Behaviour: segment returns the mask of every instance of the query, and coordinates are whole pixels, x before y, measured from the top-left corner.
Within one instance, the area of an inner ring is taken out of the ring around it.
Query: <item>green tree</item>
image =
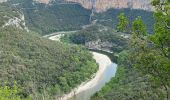
[[[139,36],[145,36],[147,33],[147,28],[145,24],[142,20],[141,17],[136,18],[135,20],[132,24],[132,32]]]
[[[21,100],[20,97],[19,95],[18,97],[19,89],[16,84],[16,82],[12,88],[6,85],[4,86],[0,86],[0,100]]]
[[[138,18],[133,22],[132,29],[133,33],[131,41],[131,61],[133,66],[134,66],[145,74],[148,74],[152,76],[154,81],[155,81],[155,84],[163,88],[166,92],[165,98],[168,100],[169,100],[169,96],[170,76],[170,0],[155,0],[151,3],[155,6],[156,10],[154,15],[156,22],[154,28],[155,33],[152,35],[146,37],[146,27],[140,18]]]
[[[126,14],[122,13],[118,16],[119,22],[117,26],[117,30],[121,32],[129,32],[128,29],[129,25],[129,21],[125,15]]]

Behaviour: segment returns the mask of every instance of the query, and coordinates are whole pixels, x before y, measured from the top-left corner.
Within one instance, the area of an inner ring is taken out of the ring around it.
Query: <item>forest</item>
[[[25,18],[26,24],[29,29],[39,33],[43,35],[59,31],[64,31],[79,30],[84,25],[89,24],[89,18],[91,11],[84,8],[80,5],[78,4],[74,4],[62,5],[58,4],[59,1],[54,2],[52,5],[48,5],[36,3],[31,3],[34,1],[30,0],[18,0],[20,1],[15,0],[11,0],[7,3],[11,4],[15,4],[19,3],[20,4],[15,6],[22,11],[25,16]]]
[[[101,42],[95,44],[97,45],[101,45],[103,42],[103,49],[107,48],[111,51],[114,51],[114,53],[118,53],[125,49],[126,47],[127,49],[128,41],[127,43],[128,39],[121,36],[125,35],[127,35],[121,32],[118,32],[115,30],[109,27],[101,25],[102,24],[95,24],[90,26],[89,26],[84,29],[81,30],[74,33],[67,34],[63,37],[60,39],[64,42],[72,43],[80,45],[83,45],[87,47],[88,48],[93,48],[93,44],[92,46],[90,45],[96,42],[99,41]],[[104,46],[108,44],[108,43],[112,46],[108,47],[110,46]],[[88,43],[89,45],[87,45]],[[102,46],[101,47],[102,49]]]
[[[83,8],[82,6],[78,4],[72,4],[62,5],[58,4],[63,1],[59,0],[54,0],[54,2],[52,4],[48,5],[36,3],[31,3],[34,1],[30,0],[9,0],[8,4],[20,4],[15,6],[24,13],[25,16],[26,24],[28,27],[30,29],[39,33],[43,35],[59,31],[66,31],[77,30],[81,30],[84,25],[86,25],[90,24],[89,18],[90,19],[91,10]],[[92,16],[92,21],[97,20],[97,23],[107,26],[111,28],[116,28],[116,26],[118,22],[117,16],[122,12],[123,12],[127,15],[129,20],[132,21],[136,18],[136,17],[141,16],[145,23],[146,23],[148,27],[147,27],[150,33],[153,33],[153,25],[154,23],[153,12],[145,11],[146,10],[130,9],[112,9],[114,8],[107,10],[106,12],[98,13],[94,13],[94,16]]]
[[[155,6],[156,10],[154,13],[155,24],[154,25],[154,34],[148,34],[147,26],[144,22],[141,17],[137,17],[132,23],[131,29],[129,31],[132,35],[130,40],[129,43],[129,47],[128,49],[123,51],[119,54],[118,63],[119,67],[117,72],[116,77],[112,78],[112,80],[103,87],[101,91],[97,92],[94,96],[91,97],[91,100],[110,100],[114,99],[117,100],[121,99],[126,100],[134,100],[138,99],[147,100],[169,100],[170,98],[170,88],[169,90],[170,84],[170,43],[170,26],[170,15],[169,10],[170,12],[169,4],[170,6],[170,1],[166,0],[162,2],[158,0],[154,0],[152,3],[153,6]],[[120,31],[127,31],[128,26],[129,22],[127,16],[123,13],[118,16],[119,20],[117,27]]]
[[[16,80],[18,87],[22,89],[18,94],[23,98],[31,97],[41,99],[44,97],[47,99],[54,98],[54,96],[61,95],[68,92],[82,82],[90,78],[93,73],[97,70],[98,66],[93,58],[91,53],[90,53],[83,47],[72,45],[63,44],[56,42],[40,37],[37,33],[31,32],[27,33],[26,31],[15,28],[8,26],[10,27],[2,28],[0,30],[0,68],[0,75],[1,85],[7,81],[9,86]]]
[[[127,9],[111,9],[102,13],[95,13],[92,19],[97,22],[94,24],[89,22],[90,10],[85,9],[78,4],[74,5],[58,5],[56,0],[53,5],[48,5],[36,3],[31,0],[11,0],[8,2],[0,5],[0,100],[30,100],[34,99],[43,100],[51,100],[70,92],[74,88],[78,86],[83,82],[91,78],[97,70],[98,66],[89,51],[89,48],[94,47],[90,44],[94,44],[105,50],[106,49],[112,52],[112,54],[101,50],[102,54],[112,55],[110,57],[112,61],[118,63],[118,69],[115,77],[114,77],[98,92],[91,97],[91,100],[136,100],[140,99],[145,100],[170,100],[170,20],[170,1],[166,0],[162,1],[158,0],[153,0],[152,4],[155,8],[155,12],[150,12],[141,10]],[[9,19],[20,16],[20,14],[24,14],[26,25],[30,30],[28,31],[11,26],[2,27]],[[67,34],[60,40],[65,43],[51,41],[41,35],[48,34],[59,31],[68,31],[75,30],[77,31],[74,33]],[[85,28],[81,27],[85,25],[87,26]]]
[[[4,4],[0,4],[0,27],[1,27],[11,18],[15,17],[19,17],[20,15],[17,11],[17,9],[13,7],[9,6],[11,5]],[[4,17],[5,16],[7,17]]]
[[[114,9],[112,8],[106,11],[107,12],[99,13],[95,13],[93,17],[93,20],[97,19],[97,23],[101,24],[105,26],[108,26],[112,28],[116,28],[117,24],[118,24],[118,20],[117,16],[121,13],[124,13],[126,15],[130,22],[134,22],[132,21],[135,20],[136,17],[141,16],[142,20],[144,21],[147,26],[147,29],[149,33],[153,33],[153,25],[155,21],[153,17],[153,12],[143,10],[135,9],[123,8],[125,9]],[[132,24],[133,23],[130,23],[130,27]]]

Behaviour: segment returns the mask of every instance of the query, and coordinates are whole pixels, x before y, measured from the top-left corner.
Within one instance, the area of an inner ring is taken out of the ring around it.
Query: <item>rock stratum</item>
[[[90,9],[94,8],[96,12],[102,12],[108,10],[110,8],[128,8],[137,9],[141,9],[149,11],[152,11],[153,10],[153,6],[152,8],[150,1],[151,3],[151,0],[62,0],[67,3],[68,3],[72,2],[81,4],[84,8]],[[48,4],[53,1],[63,1],[61,0],[34,0],[35,2]],[[4,2],[8,0],[0,0],[0,2]]]
[[[145,10],[152,11],[153,9],[150,2],[152,1],[148,0],[66,0],[68,1],[80,3],[82,6],[88,9],[96,8],[94,9],[98,12],[100,12],[105,11],[110,8],[128,8],[137,9],[141,9]]]
[[[68,2],[73,2],[81,4],[84,8],[90,9],[94,8],[96,12],[102,12],[108,10],[110,8],[125,8],[140,9],[151,11],[153,10],[153,6],[152,8],[150,1],[151,3],[151,0],[62,0],[64,1],[70,3]],[[55,0],[34,0],[38,2],[47,4]]]
[[[0,0],[0,3],[5,2],[7,2],[7,0]]]

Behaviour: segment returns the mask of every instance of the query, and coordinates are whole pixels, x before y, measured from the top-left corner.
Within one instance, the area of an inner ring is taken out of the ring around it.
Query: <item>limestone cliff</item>
[[[59,0],[62,1],[69,2],[73,2],[81,4],[84,8],[90,9],[94,8],[97,12],[100,12],[105,11],[110,8],[125,8],[140,9],[151,11],[153,10],[153,8],[150,3],[152,1],[150,0]],[[48,4],[52,1],[60,1],[58,0],[32,0],[39,3],[43,3]],[[6,0],[0,0],[0,4],[2,2],[8,1]]]
[[[107,9],[112,8],[125,8],[140,9],[152,11],[153,9],[150,3],[151,0],[64,0],[62,1],[73,2],[78,3],[82,5],[84,7],[88,9],[92,9],[93,8],[98,12],[106,11]],[[52,0],[33,0],[41,3],[49,4],[47,3],[50,3],[50,1],[54,1]],[[55,1],[57,1],[57,0],[53,0]]]
[[[40,3],[44,3],[47,4],[52,0],[33,0]]]
[[[0,3],[8,1],[6,0],[0,0]]]
[[[98,12],[100,12],[105,11],[110,8],[125,8],[140,9],[147,10],[151,11],[153,9],[150,3],[150,0],[66,0],[68,1],[80,3],[82,6],[88,9],[96,8],[94,9]]]

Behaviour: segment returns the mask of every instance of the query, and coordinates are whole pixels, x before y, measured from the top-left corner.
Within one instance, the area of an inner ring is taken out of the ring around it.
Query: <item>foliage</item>
[[[93,19],[93,20],[97,19],[98,20],[97,23],[107,26],[112,27],[110,28],[115,28],[115,30],[119,22],[119,20],[118,16],[122,13],[124,13],[129,21],[129,27],[131,27],[133,21],[139,16],[141,16],[142,19],[147,26],[147,30],[149,33],[153,33],[153,26],[155,21],[153,17],[153,12],[145,11],[146,10],[132,9],[127,9],[129,8],[123,9],[115,9],[113,8],[106,11],[107,12],[99,13],[95,13]]]
[[[170,19],[169,13],[170,7],[169,9],[170,4],[169,0],[154,0],[152,4],[156,7],[156,11],[154,15],[156,23],[155,22],[154,28],[155,34],[149,36],[147,30],[146,26],[140,17],[139,17],[133,22],[132,27],[132,38],[130,42],[130,49],[127,53],[123,52],[119,55],[118,63],[119,65],[118,71],[116,77],[111,80],[102,90],[95,94],[92,98],[92,100],[113,100],[111,99],[120,100],[135,100],[139,99],[146,100],[169,100],[170,74],[170,54],[169,50],[170,46],[170,35],[169,31]],[[120,70],[123,68],[126,72],[122,73],[121,74]],[[114,80],[119,80],[120,81],[116,81]]]
[[[126,14],[122,13],[118,16],[119,21],[116,29],[121,32],[129,32],[128,27],[129,29],[129,21],[125,15]]]
[[[170,27],[169,29],[170,21],[170,10],[168,7],[170,6],[170,2],[165,0],[163,1],[158,0],[154,0],[153,3],[153,4],[156,8],[155,16],[156,22],[154,27],[155,33],[156,34],[146,37],[145,38],[146,29],[144,25],[142,25],[140,20],[138,20],[136,24],[132,25],[135,26],[141,25],[140,26],[140,30],[134,28],[133,33],[133,35],[131,41],[131,48],[132,46],[131,53],[131,61],[133,65],[134,66],[138,69],[145,74],[149,74],[150,75],[154,78],[155,84],[156,82],[159,87],[163,87],[163,90],[164,88],[166,92],[166,96],[164,92],[164,98],[169,99],[169,95],[170,77],[170,50],[169,52],[170,46]]]
[[[9,22],[7,21],[11,18],[18,17],[20,16],[20,14],[17,10],[16,8],[9,6],[11,5],[5,4],[0,4],[0,27],[1,27],[7,22]]]
[[[129,67],[128,57],[129,51],[124,51],[119,54],[118,63],[118,69],[115,77],[112,78],[110,82],[105,85],[102,89],[93,96],[92,95],[91,100],[128,100],[140,100],[138,99],[145,100],[162,100],[163,98],[163,94],[162,90],[158,88],[149,75],[144,75],[134,68],[133,67]]]
[[[49,5],[44,4],[36,3],[31,0],[23,0],[16,2],[16,0],[12,0],[8,2],[13,4],[18,3],[20,4],[16,6],[16,7],[22,11],[25,16],[26,26],[28,26],[29,29],[37,32],[43,35],[51,33],[58,31],[68,31],[81,29],[82,26],[88,24],[89,24],[90,12],[91,14],[90,10],[88,10],[82,7],[81,5],[77,4],[65,4],[59,3],[56,1]]]
[[[57,0],[53,1],[50,5],[41,4],[33,2],[33,0],[9,0],[8,2],[12,4],[19,4],[17,5],[16,5],[18,9],[22,10],[23,14],[24,13],[26,21],[26,26],[27,26],[32,30],[42,34],[46,34],[58,31],[78,30],[82,28],[82,26],[89,24],[90,24],[89,20],[91,12],[90,10],[84,9],[81,5],[77,4],[61,4],[64,2],[61,0]],[[111,27],[112,28],[116,28],[117,24],[118,24],[118,20],[117,16],[121,13],[124,12],[127,17],[130,21],[131,23],[137,16],[141,16],[144,21],[147,25],[147,27],[150,33],[153,33],[153,28],[154,20],[152,16],[153,14],[153,12],[143,11],[145,10],[125,9],[110,9],[105,12],[99,13],[95,13],[92,19],[95,20],[97,20],[97,23],[107,26]]]
[[[0,28],[0,64],[0,78],[1,82],[4,81],[13,82],[15,79],[20,87],[23,87],[23,92],[21,93],[22,97],[28,97],[29,95],[34,99],[53,99],[54,95],[61,95],[68,92],[73,88],[80,84],[84,81],[91,77],[91,76],[97,69],[97,65],[94,59],[92,59],[92,54],[88,52],[85,48],[79,46],[71,45],[64,44],[52,41],[39,36],[37,33],[30,32],[28,33],[23,30],[20,30],[12,27]]]
[[[100,25],[92,25],[86,28],[76,32],[76,33],[66,35],[61,39],[64,41],[65,41],[77,44],[85,45],[89,42],[91,42],[100,41],[104,43],[104,42],[108,42],[112,44],[114,46],[111,49],[115,52],[119,52],[127,47],[127,39],[126,39],[121,36],[124,33],[116,32],[112,29],[111,28]],[[99,45],[101,44],[100,42]]]
[[[141,17],[137,17],[139,18],[135,18],[137,19],[133,22],[132,27],[132,32],[136,34],[138,36],[142,36],[140,35],[145,36],[146,36],[147,32],[147,29],[145,24],[142,20]]]
[[[18,96],[19,90],[16,84],[16,82],[12,88],[6,85],[4,86],[0,86],[0,100],[21,100],[20,96]]]

